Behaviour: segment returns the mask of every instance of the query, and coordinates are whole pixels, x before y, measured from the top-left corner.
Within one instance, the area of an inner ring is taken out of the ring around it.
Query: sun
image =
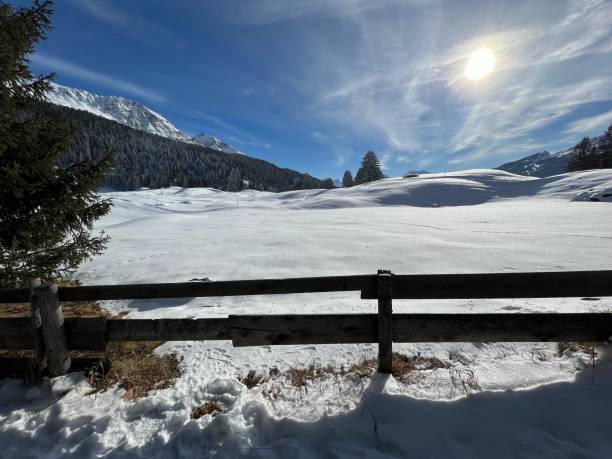
[[[470,57],[465,69],[465,75],[471,80],[479,80],[490,74],[495,66],[496,58],[492,51],[489,48],[483,47],[473,52]]]

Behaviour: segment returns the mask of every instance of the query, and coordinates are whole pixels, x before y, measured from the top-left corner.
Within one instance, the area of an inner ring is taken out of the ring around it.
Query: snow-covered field
[[[612,448],[612,366],[603,350],[596,370],[576,373],[587,365],[589,357],[577,351],[558,357],[555,344],[534,343],[394,344],[394,350],[410,355],[434,356],[451,363],[453,368],[426,371],[410,385],[377,375],[372,381],[351,376],[326,376],[303,388],[292,387],[282,375],[250,390],[237,381],[251,369],[265,376],[272,367],[283,369],[319,364],[339,368],[377,354],[374,344],[232,348],[230,342],[168,342],[158,350],[182,355],[182,376],[174,386],[133,402],[123,401],[121,389],[88,396],[88,384],[78,373],[55,379],[36,389],[15,380],[0,380],[0,456],[17,457],[97,456],[202,457],[215,453],[223,457],[567,457],[608,457]],[[610,269],[612,265],[612,171],[595,171],[535,179],[486,169],[402,179],[389,179],[348,189],[296,191],[276,194],[253,191],[230,193],[209,189],[174,188],[106,194],[114,200],[114,210],[97,225],[113,238],[105,254],[82,266],[76,277],[86,284],[176,282],[206,277],[217,280],[375,273],[377,269],[389,269],[398,274]],[[128,310],[128,317],[221,317],[231,314],[375,312],[376,304],[351,293],[106,302],[103,306],[113,312]],[[612,299],[573,299],[394,301],[394,312],[471,312],[612,311]],[[220,400],[226,413],[190,420],[191,408],[210,400]],[[460,381],[472,371],[476,384],[466,393]]]

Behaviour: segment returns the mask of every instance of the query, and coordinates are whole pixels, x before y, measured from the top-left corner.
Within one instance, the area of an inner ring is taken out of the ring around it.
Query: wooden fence
[[[612,335],[612,313],[558,313],[500,314],[496,313],[458,314],[392,314],[392,299],[448,299],[590,297],[612,296],[612,271],[411,275],[396,275],[381,269],[376,275],[365,275],[207,282],[62,287],[33,285],[31,289],[0,289],[0,303],[31,303],[31,317],[0,318],[0,349],[34,349],[39,370],[46,365],[51,375],[64,374],[71,365],[69,350],[104,351],[108,341],[141,341],[232,340],[233,346],[307,344],[379,343],[379,372],[391,372],[392,342],[535,342],[558,341],[593,342],[608,341]],[[378,299],[378,314],[238,315],[230,315],[226,318],[176,319],[122,319],[71,317],[63,318],[61,301],[81,301],[266,295],[327,292],[360,291],[362,299]]]

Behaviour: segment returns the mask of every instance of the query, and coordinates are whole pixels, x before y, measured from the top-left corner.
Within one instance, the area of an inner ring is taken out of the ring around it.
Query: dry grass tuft
[[[246,376],[238,380],[246,385],[248,389],[251,389],[281,375],[287,377],[292,385],[296,387],[304,387],[308,382],[324,376],[328,374],[344,374],[344,370],[337,370],[332,366],[322,366],[312,364],[305,368],[291,368],[282,372],[276,367],[269,368],[268,377],[261,375],[257,375],[254,370],[250,370]]]
[[[302,369],[295,368],[291,368],[286,372],[293,386],[298,387],[304,387],[308,382],[322,377],[326,375],[331,375],[339,373],[330,365],[324,367],[312,364],[307,367]]]
[[[404,383],[411,383],[415,381],[419,371],[438,369],[448,369],[450,365],[435,357],[424,357],[419,355],[413,356],[408,356],[395,352],[392,354],[392,375],[398,380]],[[370,377],[374,372],[378,365],[378,359],[364,359],[349,368],[348,373],[353,373],[361,377]]]
[[[198,419],[203,416],[209,414],[213,417],[223,412],[221,405],[216,401],[213,400],[205,403],[199,407],[195,407],[192,411],[191,416],[192,419]]]
[[[393,353],[392,368],[392,373],[395,378],[405,383],[409,383],[414,381],[414,375],[421,371],[427,370],[444,369],[449,368],[450,365],[435,357],[423,357],[419,355],[410,357],[397,353]]]
[[[251,389],[264,382],[264,377],[256,374],[255,370],[250,370],[246,376],[240,379],[239,378],[240,382],[246,385],[248,389]]]
[[[303,368],[291,368],[282,372],[276,367],[270,369],[268,378],[261,375],[257,375],[253,369],[244,377],[239,380],[251,389],[281,375],[287,378],[292,386],[301,388],[307,386],[309,382],[322,378],[328,375],[335,376],[342,376],[353,374],[361,378],[371,377],[378,365],[378,360],[374,358],[370,359],[364,359],[346,369],[343,366],[339,369],[331,365],[318,365],[312,364]],[[395,378],[404,383],[411,383],[415,381],[420,371],[438,369],[448,369],[451,365],[435,357],[425,357],[418,355],[410,357],[399,353],[393,353],[392,368],[392,373]],[[270,394],[274,399],[279,394]]]
[[[150,391],[169,388],[180,375],[178,366],[179,362],[175,354],[159,356],[153,354],[153,350],[164,342],[110,342],[107,349],[106,357],[111,363],[110,369],[99,368],[91,372],[90,382],[93,387],[93,393],[107,390],[116,384],[126,391],[122,398],[126,400],[133,400],[147,395]]]
[[[350,374],[354,374],[361,378],[370,377],[375,371],[378,365],[377,359],[365,359],[365,358],[357,363],[350,366],[346,372]]]
[[[583,353],[595,356],[597,355],[597,348],[608,345],[607,342],[557,342],[557,356],[561,357],[567,352],[575,352],[582,351]]]
[[[464,369],[449,368],[449,373],[451,380],[452,384],[456,387],[462,387],[466,395],[470,395],[470,391],[475,392],[482,390],[473,371],[474,370]]]
[[[282,373],[280,371],[277,367],[273,367],[268,370],[268,376],[261,374],[258,375],[255,370],[250,370],[245,377],[239,378],[239,381],[245,385],[246,385],[249,390],[255,387],[264,383],[269,380],[278,376]]]

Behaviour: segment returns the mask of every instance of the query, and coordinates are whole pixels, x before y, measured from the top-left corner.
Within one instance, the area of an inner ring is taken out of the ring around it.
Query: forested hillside
[[[155,188],[171,186],[194,187],[211,187],[232,192],[246,188],[268,191],[280,191],[315,188],[324,188],[326,183],[309,175],[284,168],[280,168],[266,161],[238,154],[228,154],[196,145],[169,139],[131,128],[84,111],[48,104],[41,104],[40,111],[64,115],[74,132],[74,142],[72,148],[63,156],[62,163],[67,165],[88,159],[99,159],[110,152],[114,153],[115,163],[104,185],[115,190],[130,190],[145,187]]]

